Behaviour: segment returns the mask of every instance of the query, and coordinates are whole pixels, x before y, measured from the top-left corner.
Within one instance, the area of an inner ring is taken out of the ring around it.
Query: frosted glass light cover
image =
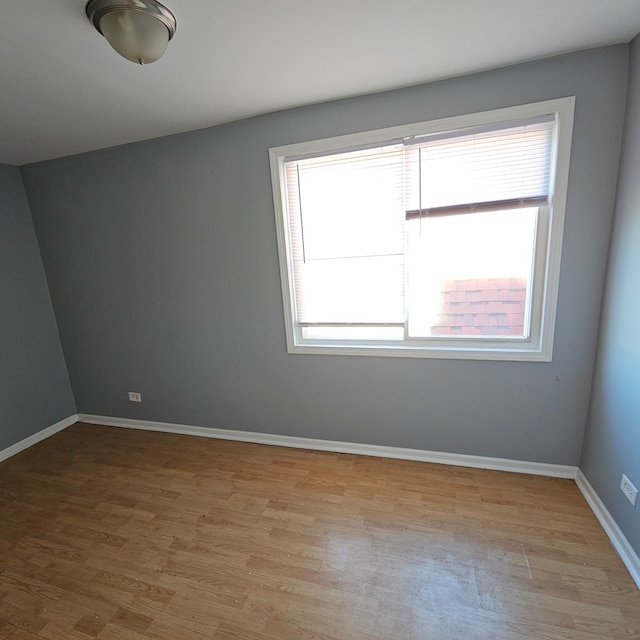
[[[169,32],[166,26],[154,16],[140,11],[131,10],[107,12],[100,20],[100,30],[114,50],[128,60],[141,64],[149,64],[160,58],[166,49],[169,39]]]

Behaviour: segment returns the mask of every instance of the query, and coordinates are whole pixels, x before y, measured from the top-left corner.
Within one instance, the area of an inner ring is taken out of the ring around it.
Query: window
[[[542,103],[274,148],[270,152],[287,340],[289,352],[510,360],[551,360],[574,101],[573,97]]]

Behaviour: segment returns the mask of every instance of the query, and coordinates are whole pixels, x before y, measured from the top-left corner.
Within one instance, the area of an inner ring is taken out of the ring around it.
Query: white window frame
[[[289,353],[322,354],[514,361],[551,361],[553,346],[571,146],[575,97],[567,97],[553,100],[365,132],[274,147],[269,150],[287,347]],[[431,338],[409,341],[352,341],[303,338],[301,328],[296,322],[291,244],[289,234],[285,165],[288,158],[341,152],[398,141],[414,136],[427,135],[467,128],[539,117],[554,114],[556,121],[551,170],[549,205],[540,210],[535,253],[531,318],[531,335],[527,338]]]

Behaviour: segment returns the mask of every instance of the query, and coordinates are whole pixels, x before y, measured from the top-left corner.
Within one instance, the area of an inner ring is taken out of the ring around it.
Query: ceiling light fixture
[[[177,23],[174,13],[155,0],[89,0],[86,6],[86,13],[96,29],[105,37],[114,50],[126,59],[139,64],[149,64],[159,59],[163,54],[169,41],[175,34]]]

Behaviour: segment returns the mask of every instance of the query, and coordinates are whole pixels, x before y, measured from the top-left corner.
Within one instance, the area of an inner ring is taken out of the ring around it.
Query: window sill
[[[528,342],[524,342],[517,346],[512,343],[499,347],[493,343],[483,346],[477,345],[472,348],[468,346],[461,347],[443,346],[416,347],[415,345],[347,345],[323,343],[288,344],[288,354],[359,356],[465,360],[540,362],[548,362],[552,360],[551,353],[547,353]]]

